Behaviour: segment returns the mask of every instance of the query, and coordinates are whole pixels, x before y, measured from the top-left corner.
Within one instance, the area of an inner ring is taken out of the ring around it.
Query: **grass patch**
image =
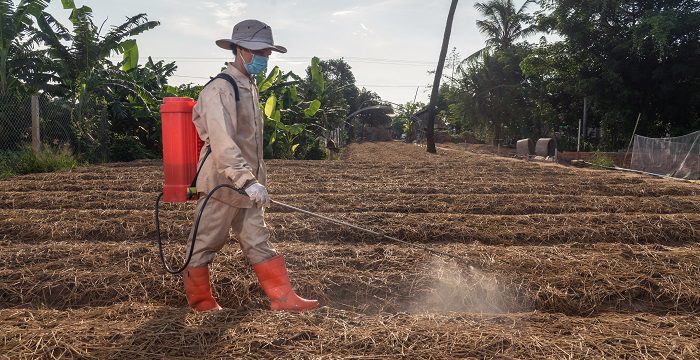
[[[0,151],[0,179],[8,178],[12,176],[33,173],[51,172],[70,169],[74,168],[78,165],[78,161],[69,148],[54,148],[47,146],[42,146],[42,149],[36,154],[32,151],[31,147],[27,146],[19,150],[15,151]]]
[[[616,165],[613,159],[601,153],[595,153],[589,162],[597,166],[604,167],[615,167]]]

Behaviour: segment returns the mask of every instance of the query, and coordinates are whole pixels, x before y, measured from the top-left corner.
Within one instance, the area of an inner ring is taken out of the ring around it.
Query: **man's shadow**
[[[123,343],[121,347],[108,357],[111,359],[162,358],[213,358],[224,352],[230,338],[227,334],[231,328],[236,328],[247,319],[252,312],[265,308],[265,298],[263,292],[249,276],[235,276],[236,272],[231,269],[215,271],[222,275],[211,280],[215,296],[225,310],[200,313],[194,313],[187,304],[184,291],[176,298],[150,299],[159,304],[156,311],[152,312],[153,307],[135,308],[134,312],[145,312],[148,319],[137,327]],[[183,289],[181,280],[172,285]]]
[[[195,313],[185,304],[178,308],[164,306],[151,315],[149,320],[138,326],[120,348],[110,355],[109,359],[164,358],[210,358],[223,349],[226,343],[226,334],[230,328],[234,327],[254,309],[233,309],[225,308],[224,310],[204,313]]]

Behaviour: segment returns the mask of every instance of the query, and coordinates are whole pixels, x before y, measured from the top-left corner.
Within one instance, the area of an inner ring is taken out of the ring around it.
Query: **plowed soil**
[[[273,199],[462,257],[463,263],[274,206],[265,215],[277,249],[285,254],[294,286],[301,295],[321,300],[323,308],[309,313],[274,313],[266,310],[266,299],[233,238],[212,265],[214,291],[224,311],[214,314],[197,314],[188,310],[180,278],[162,271],[154,239],[153,205],[162,185],[162,162],[148,161],[85,167],[68,172],[22,176],[0,182],[0,307],[0,359],[61,358],[115,359],[190,358],[654,358],[700,359],[700,189],[698,185],[640,176],[535,163],[455,149],[431,156],[418,146],[395,143],[352,144],[338,161],[269,161],[270,189]],[[161,218],[168,257],[173,264],[181,262],[187,233],[192,225],[194,203],[161,205]]]

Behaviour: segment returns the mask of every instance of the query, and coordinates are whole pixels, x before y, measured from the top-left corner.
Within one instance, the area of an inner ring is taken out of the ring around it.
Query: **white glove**
[[[266,187],[256,182],[244,189],[246,193],[253,202],[259,207],[270,207],[270,198],[268,193]]]

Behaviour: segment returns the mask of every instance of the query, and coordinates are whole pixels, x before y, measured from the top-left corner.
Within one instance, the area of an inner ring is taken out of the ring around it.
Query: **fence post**
[[[107,112],[108,110],[107,105],[103,105],[100,114],[100,120],[99,131],[98,136],[100,144],[100,150],[101,162],[107,162],[109,159],[109,152],[108,141],[109,137],[108,130],[108,116]]]
[[[31,106],[32,128],[31,132],[32,134],[32,148],[35,154],[39,152],[41,147],[40,134],[39,108],[39,100],[37,95],[31,95]]]
[[[581,138],[581,134],[582,120],[580,117],[578,127],[577,144],[577,153],[580,152]]]

